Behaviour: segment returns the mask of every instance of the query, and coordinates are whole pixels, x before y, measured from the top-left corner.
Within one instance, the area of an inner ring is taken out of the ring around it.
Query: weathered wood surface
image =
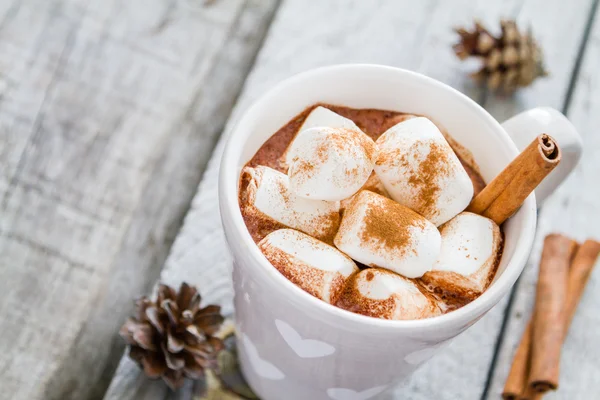
[[[0,1],[0,344],[0,399],[81,399],[102,397],[124,348],[117,336],[119,326],[132,309],[132,299],[148,291],[158,276],[212,150],[252,64],[276,5],[276,0],[221,0],[205,7],[202,0],[26,0]]]
[[[600,240],[600,187],[598,175],[600,171],[600,136],[597,129],[600,124],[600,76],[598,72],[600,64],[600,9],[595,11],[595,18],[581,68],[576,80],[572,99],[565,105],[568,116],[581,133],[585,145],[582,161],[567,181],[547,202],[540,214],[536,241],[528,267],[522,275],[508,316],[509,320],[499,353],[488,399],[497,399],[502,390],[516,347],[533,308],[538,267],[543,238],[550,232],[561,232],[581,241],[589,237]],[[600,392],[600,347],[598,343],[600,327],[600,315],[597,308],[600,303],[600,263],[598,263],[585,292],[563,348],[559,389],[556,393],[549,394],[543,399],[597,399]]]
[[[580,49],[593,1],[579,0],[565,8],[560,0],[548,1],[407,1],[393,0],[374,2],[332,0],[313,2],[298,0],[283,0],[229,125],[257,97],[274,84],[292,74],[323,65],[346,62],[366,62],[388,64],[417,70],[450,84],[479,101],[501,120],[524,109],[539,105],[551,105],[561,109],[569,89],[571,77]],[[500,17],[514,17],[524,24],[531,24],[545,50],[552,76],[523,91],[513,99],[497,99],[471,86],[465,73],[468,68],[455,59],[449,48],[455,39],[451,32],[452,26],[471,23],[474,16],[491,26],[496,25]],[[198,285],[207,301],[223,303],[227,311],[232,310],[232,290],[229,278],[229,259],[218,217],[217,192],[217,173],[223,139],[212,158],[160,278],[171,285],[186,280]],[[479,399],[486,395],[487,380],[503,322],[507,298],[502,303],[413,376],[396,394],[398,399]],[[169,395],[160,381],[149,384],[130,360],[123,358],[105,399],[138,399],[189,398],[193,396],[193,385],[189,385],[175,395]]]

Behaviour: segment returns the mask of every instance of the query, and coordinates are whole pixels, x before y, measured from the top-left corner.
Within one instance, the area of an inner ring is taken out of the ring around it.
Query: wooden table
[[[465,92],[500,120],[530,107],[548,104],[565,112],[584,136],[586,154],[574,173],[540,211],[538,235],[530,261],[513,293],[394,392],[397,399],[498,399],[514,351],[531,308],[541,241],[546,232],[558,230],[579,239],[592,236],[600,239],[600,136],[596,130],[600,123],[600,12],[597,0],[445,0],[316,0],[216,0],[205,4],[200,0],[1,0],[0,13],[0,399],[193,399],[192,385],[172,395],[161,381],[147,381],[123,354],[123,345],[117,335],[118,327],[132,311],[132,299],[149,292],[158,279],[174,285],[185,279],[201,288],[206,301],[223,304],[225,312],[232,312],[232,290],[229,274],[230,264],[218,215],[216,180],[223,139],[214,143],[248,105],[272,85],[293,74],[321,65],[349,62],[380,63],[412,69],[427,74]],[[473,67],[459,62],[451,52],[454,25],[469,25],[475,16],[494,29],[501,17],[515,18],[524,27],[530,25],[544,49],[551,76],[509,98],[497,97],[471,85],[467,74]],[[597,270],[590,282],[564,348],[560,391],[547,399],[589,399],[600,393],[600,351],[597,332],[600,327],[600,275]]]

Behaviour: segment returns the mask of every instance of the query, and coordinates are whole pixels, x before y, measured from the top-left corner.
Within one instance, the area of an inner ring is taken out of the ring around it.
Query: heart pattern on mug
[[[266,379],[275,380],[281,380],[285,378],[284,373],[271,363],[261,358],[255,345],[251,341],[248,336],[243,333],[241,334],[242,340],[243,346],[244,346],[250,363],[254,371],[260,376]]]
[[[276,319],[275,322],[277,329],[285,341],[300,358],[313,358],[324,357],[333,354],[336,348],[324,342],[312,339],[303,339],[297,331],[289,324],[281,320]]]
[[[327,390],[327,394],[331,399],[336,400],[365,400],[370,399],[379,394],[383,392],[387,387],[387,385],[384,385],[375,387],[359,392],[355,391],[351,389],[341,388],[331,388]]]

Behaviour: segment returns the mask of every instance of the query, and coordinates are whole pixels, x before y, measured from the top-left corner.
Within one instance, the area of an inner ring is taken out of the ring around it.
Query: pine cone
[[[482,68],[470,76],[478,83],[483,84],[492,90],[510,93],[520,87],[529,86],[536,78],[546,76],[547,72],[544,68],[541,49],[532,37],[531,30],[526,34],[520,33],[515,22],[505,20],[501,22],[501,37],[495,37],[478,22],[475,22],[475,29],[470,32],[460,27],[456,31],[460,36],[461,41],[453,46],[456,55],[462,60],[472,56],[481,58],[483,62]]]
[[[223,342],[215,336],[223,321],[219,306],[210,305],[200,309],[201,297],[197,290],[184,282],[178,292],[166,285],[159,285],[157,298],[154,302],[145,297],[136,301],[136,316],[127,320],[120,330],[120,334],[130,346],[129,356],[140,365],[146,375],[151,378],[162,378],[173,391],[182,386],[185,378],[198,379],[203,377],[205,369],[215,369],[217,365],[217,354],[223,347]]]

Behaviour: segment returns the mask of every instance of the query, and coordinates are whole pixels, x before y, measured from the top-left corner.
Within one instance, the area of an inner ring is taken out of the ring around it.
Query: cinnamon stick
[[[569,274],[567,302],[565,306],[567,317],[567,325],[565,331],[565,337],[567,333],[584,290],[600,252],[600,242],[594,240],[588,239],[578,249],[572,262]]]
[[[543,393],[549,390],[554,390],[558,387],[560,356],[563,338],[566,330],[566,308],[569,267],[578,242],[559,234],[549,234],[545,239],[540,264],[536,295],[532,331],[531,358],[530,364],[529,384],[534,391]]]
[[[503,400],[520,400],[524,398],[523,395],[528,385],[531,338],[532,325],[532,321],[530,320],[523,334],[522,338],[516,351],[510,371],[506,381],[502,396]]]
[[[553,138],[546,134],[541,134],[526,148],[495,178],[472,200],[467,210],[489,218],[500,224],[515,213],[529,195],[541,182],[559,163],[561,159],[561,151]]]
[[[519,397],[519,400],[541,400],[544,395],[544,393],[540,393],[536,392],[528,386],[525,390],[523,394]]]
[[[535,391],[528,385],[528,381],[530,365],[530,353],[532,326],[533,317],[528,323],[514,358],[513,363],[502,394],[503,400],[539,400],[543,397],[543,393],[539,393]]]
[[[565,307],[567,318],[566,323],[566,327],[564,331],[563,342],[571,322],[575,314],[577,306],[583,293],[597,259],[600,254],[600,242],[593,240],[587,240],[577,249],[569,270],[568,280],[567,299]],[[542,394],[534,391],[528,384],[530,362],[531,336],[533,319],[532,317],[526,328],[514,358],[502,395],[505,400],[536,400],[541,398]]]

